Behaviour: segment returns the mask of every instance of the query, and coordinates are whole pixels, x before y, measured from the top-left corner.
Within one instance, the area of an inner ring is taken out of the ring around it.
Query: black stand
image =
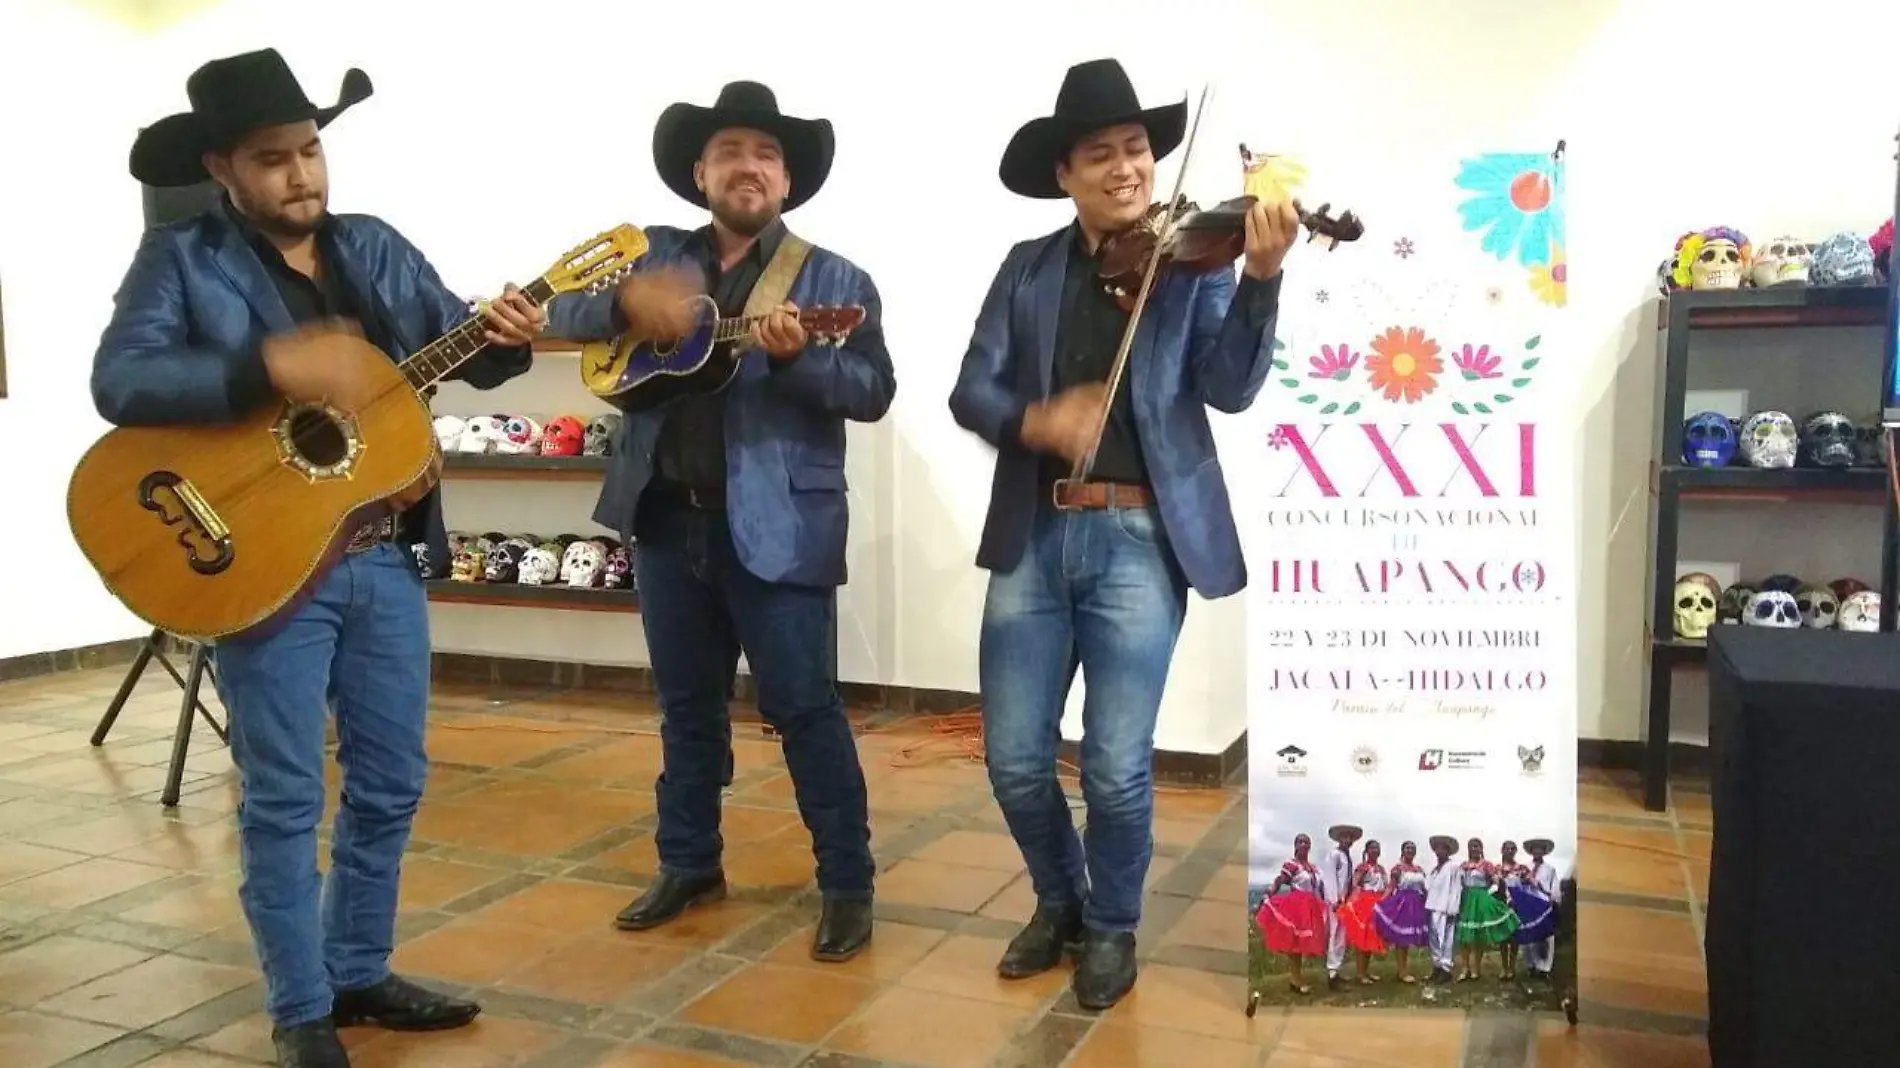
[[[160,649],[167,636],[163,630],[155,630],[144,641],[118,691],[93,732],[90,741],[95,747],[103,744],[146,667],[154,658],[183,690],[183,698],[161,803],[165,808],[178,806],[193,725],[194,714],[201,717],[222,742],[229,743],[226,727],[217,721],[200,700],[199,694],[207,672],[211,671],[208,646],[200,644],[193,650],[186,674],[181,675]]]

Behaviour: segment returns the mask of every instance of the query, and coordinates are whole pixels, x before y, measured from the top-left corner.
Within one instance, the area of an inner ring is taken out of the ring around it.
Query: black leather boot
[[[869,945],[873,931],[873,903],[869,900],[825,900],[813,940],[812,959],[825,962],[841,962],[851,959]]]
[[[332,1022],[324,1019],[288,1028],[273,1029],[272,1036],[279,1068],[349,1068],[349,1059]]]
[[[1086,932],[1083,948],[1079,956],[1073,981],[1073,989],[1078,1003],[1084,1010],[1101,1011],[1110,1008],[1129,992],[1135,984],[1137,973],[1135,954],[1136,944],[1134,933],[1090,930]]]
[[[1084,932],[1079,904],[1058,907],[1039,904],[1028,925],[1011,940],[998,965],[998,976],[1007,979],[1027,978],[1051,970],[1060,964],[1065,953],[1074,953],[1083,942]]]
[[[688,877],[662,871],[643,895],[632,902],[616,916],[616,926],[623,930],[636,931],[650,929],[670,922],[692,906],[720,901],[727,895],[727,885],[722,872],[700,877]]]
[[[334,997],[332,1017],[335,1026],[376,1025],[392,1031],[435,1031],[461,1027],[472,1021],[480,1012],[479,1004],[428,990],[393,974],[369,987],[347,991],[337,991]]]

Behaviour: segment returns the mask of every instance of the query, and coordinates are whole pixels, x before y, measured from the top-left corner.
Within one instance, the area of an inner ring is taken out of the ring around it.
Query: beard
[[[274,236],[293,239],[305,238],[317,232],[327,218],[327,197],[322,194],[315,194],[309,197],[287,203],[279,202],[267,206],[244,200],[234,200],[240,210],[258,230]],[[317,209],[312,213],[308,205],[314,201]]]
[[[741,207],[735,203],[737,198],[730,196],[723,196],[708,201],[711,215],[728,230],[743,237],[756,237],[780,215],[781,204],[768,202],[761,198],[757,207]]]

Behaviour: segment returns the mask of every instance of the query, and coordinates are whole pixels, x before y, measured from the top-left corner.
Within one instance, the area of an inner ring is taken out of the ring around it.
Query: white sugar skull
[[[1784,629],[1800,628],[1801,624],[1801,614],[1794,596],[1781,590],[1763,590],[1754,594],[1750,599],[1742,621],[1747,625]]]
[[[1812,629],[1831,629],[1836,625],[1840,604],[1834,593],[1828,587],[1807,585],[1797,591],[1795,598],[1803,626]]]
[[[490,415],[472,417],[467,420],[456,451],[464,453],[491,454],[499,451],[499,445],[504,439],[503,432],[505,417]]]
[[[590,588],[596,586],[601,578],[606,556],[605,550],[598,543],[590,541],[576,541],[569,545],[563,557],[560,575],[561,580],[571,587]]]
[[[1792,419],[1785,413],[1771,410],[1754,413],[1745,420],[1741,429],[1739,448],[1744,459],[1750,466],[1758,468],[1789,468],[1794,465],[1799,437]]]
[[[457,450],[466,427],[466,421],[460,417],[449,415],[435,417],[433,425],[440,449],[445,453]]]
[[[1808,244],[1796,238],[1784,236],[1771,240],[1758,250],[1749,269],[1749,278],[1752,284],[1759,287],[1807,283],[1812,257],[1812,249]]]
[[[1695,291],[1733,289],[1742,286],[1748,266],[1746,237],[1720,227],[1705,233],[1690,263],[1691,287]]]
[[[613,438],[618,432],[622,423],[622,416],[617,413],[607,413],[594,417],[587,425],[585,432],[583,454],[590,456],[604,456],[610,454]]]
[[[1862,590],[1850,594],[1841,604],[1839,612],[1839,628],[1844,631],[1863,632],[1878,632],[1881,606],[1880,595],[1874,590]]]
[[[1717,600],[1706,584],[1695,577],[1685,577],[1677,582],[1674,591],[1674,630],[1678,637],[1689,639],[1704,639],[1716,617]]]
[[[554,583],[558,577],[561,567],[561,560],[555,553],[544,547],[537,547],[524,554],[518,566],[517,583],[522,585],[539,586]]]
[[[1844,468],[1853,466],[1856,458],[1856,428],[1843,414],[1829,411],[1818,413],[1808,418],[1801,430],[1801,448],[1808,462],[1818,467]]]
[[[541,425],[534,419],[524,416],[507,417],[502,426],[501,438],[496,447],[496,452],[508,454],[531,454],[539,452],[543,433]]]

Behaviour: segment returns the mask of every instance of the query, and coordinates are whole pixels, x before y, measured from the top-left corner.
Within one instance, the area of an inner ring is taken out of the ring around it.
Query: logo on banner
[[[1541,769],[1545,756],[1545,746],[1539,745],[1533,748],[1520,745],[1516,748],[1523,775],[1534,776],[1541,774]]]
[[[1377,772],[1379,764],[1379,758],[1376,750],[1368,746],[1361,746],[1354,749],[1351,759],[1354,770],[1363,775],[1370,775]]]
[[[1307,751],[1295,745],[1288,745],[1276,751],[1275,756],[1280,759],[1275,772],[1282,777],[1304,777],[1307,773],[1305,759],[1308,755]]]
[[[1417,767],[1420,771],[1455,770],[1479,770],[1485,765],[1486,751],[1480,750],[1451,750],[1434,748],[1422,750],[1419,755]]]

